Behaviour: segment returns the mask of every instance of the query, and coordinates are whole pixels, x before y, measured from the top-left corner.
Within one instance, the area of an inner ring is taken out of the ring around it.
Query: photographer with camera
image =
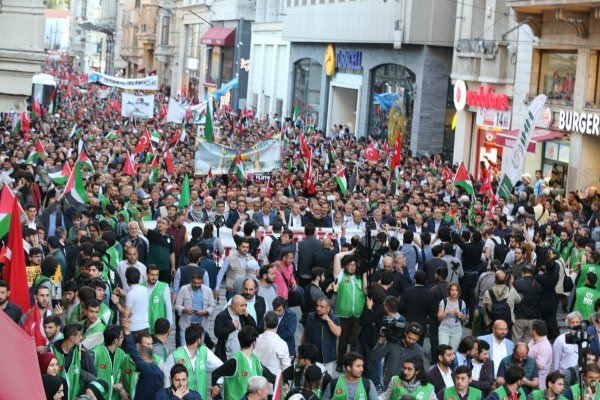
[[[406,319],[398,313],[398,302],[396,298],[388,296],[384,301],[384,306],[385,316],[381,324],[380,336],[373,350],[373,355],[375,359],[380,359],[385,358],[385,364],[383,370],[383,385],[385,388],[393,376],[399,374],[403,361],[412,357],[418,357],[422,360],[425,354],[424,349],[417,343],[423,335],[423,329],[419,324],[414,322],[407,325]]]
[[[579,359],[579,350],[578,345],[587,340],[587,332],[582,325],[582,315],[576,311],[568,314],[566,318],[566,323],[568,327],[569,331],[558,336],[553,345],[553,357],[552,370],[558,370],[565,375],[565,383],[567,386],[574,383],[577,378],[576,372]]]
[[[584,372],[582,384],[577,383],[573,385],[566,391],[565,396],[568,400],[596,400],[600,399],[600,391],[597,387],[600,380],[600,366],[595,363],[587,363],[584,368]],[[565,386],[569,386],[568,385],[565,378]]]

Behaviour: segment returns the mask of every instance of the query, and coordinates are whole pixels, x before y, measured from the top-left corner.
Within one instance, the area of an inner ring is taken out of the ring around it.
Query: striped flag
[[[345,174],[346,168],[344,167],[336,173],[335,177],[341,191],[344,196],[348,193],[348,187],[347,180]]]
[[[35,147],[28,156],[26,160],[27,165],[28,164],[32,164],[34,163],[40,158],[46,154],[45,150],[41,142],[38,140],[35,145]]]
[[[118,136],[116,131],[115,130],[111,130],[105,135],[105,139],[118,139]]]
[[[77,124],[74,124],[70,132],[68,137],[70,138],[74,138],[73,137],[77,132],[78,128]]]
[[[245,174],[242,158],[240,153],[239,152],[236,158],[234,167],[234,171],[240,182],[245,182],[246,179]]]
[[[80,166],[77,162],[74,169],[71,174],[67,183],[64,190],[64,194],[70,194],[73,199],[78,202],[83,204],[87,203],[88,199],[84,184],[81,170]]]
[[[62,168],[63,169],[53,172],[49,172],[48,175],[56,186],[62,186],[66,184],[72,171],[68,163],[65,163]]]
[[[159,145],[160,141],[162,138],[161,134],[156,131],[157,130],[152,130],[150,133],[150,140],[151,144],[155,150]]]
[[[158,180],[159,166],[158,159],[158,155],[155,155],[152,161],[150,166],[151,170],[148,180],[150,184],[155,184]]]

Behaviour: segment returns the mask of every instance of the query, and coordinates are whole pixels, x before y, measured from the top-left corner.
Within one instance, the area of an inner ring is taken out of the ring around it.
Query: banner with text
[[[125,117],[148,118],[152,118],[154,113],[154,95],[138,96],[127,93],[123,93],[122,98],[121,115]]]
[[[498,187],[497,196],[501,197],[508,200],[514,186],[521,178],[524,162],[528,146],[536,124],[536,120],[540,117],[547,98],[545,95],[539,94],[532,102],[528,108],[523,126],[519,132],[507,163],[504,165],[501,178]]]
[[[158,90],[158,76],[151,76],[144,78],[138,78],[130,79],[111,76],[100,73],[90,73],[88,76],[88,83],[96,83],[104,85],[117,87],[128,90]]]
[[[243,163],[243,169],[246,174],[268,172],[281,168],[281,156],[283,149],[283,141],[276,139],[270,139],[259,143],[249,149],[242,151],[237,150],[226,147],[213,142],[208,142],[198,138],[198,142],[195,155],[195,174],[207,174],[212,167],[212,174],[226,174],[230,172],[239,152]]]

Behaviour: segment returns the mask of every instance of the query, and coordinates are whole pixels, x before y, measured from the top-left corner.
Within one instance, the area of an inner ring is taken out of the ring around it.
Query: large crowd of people
[[[337,126],[326,132],[304,128],[302,121],[254,116],[251,112],[214,111],[215,141],[239,150],[280,134],[285,144],[281,170],[270,171],[270,181],[243,179],[236,175],[194,175],[195,135],[181,139],[181,127],[163,121],[158,114],[171,92],[157,92],[157,117],[145,122],[121,117],[117,91],[102,99],[99,86],[89,85],[66,62],[48,61],[45,70],[58,78],[57,110],[41,110],[27,129],[16,129],[8,114],[0,120],[0,180],[14,192],[24,211],[21,217],[32,308],[22,309],[11,301],[7,276],[0,280],[0,308],[34,338],[47,399],[267,399],[313,399],[518,400],[598,399],[600,375],[600,292],[598,285],[600,234],[600,196],[595,186],[562,195],[545,187],[541,174],[525,175],[510,198],[491,202],[484,193],[468,196],[446,173],[453,168],[436,155],[416,157],[405,149],[395,175],[388,166],[394,149],[381,139],[358,138],[347,129]],[[82,204],[52,176],[66,165],[81,170],[87,198]],[[133,175],[124,168],[143,131],[157,131],[161,140],[136,154]],[[347,188],[339,185],[334,175],[346,167]],[[179,203],[189,175],[189,205]],[[484,162],[494,188],[499,172]],[[377,150],[378,159],[366,160],[367,147]],[[558,314],[566,313],[566,331],[559,328]],[[161,155],[157,170],[153,169],[151,152]],[[31,330],[32,321],[43,327],[44,337]],[[233,246],[221,239],[226,230],[233,236]],[[476,193],[485,182],[474,182]]]

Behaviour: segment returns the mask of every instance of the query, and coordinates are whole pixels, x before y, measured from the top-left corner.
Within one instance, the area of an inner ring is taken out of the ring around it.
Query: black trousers
[[[359,334],[360,336],[361,327],[359,323],[359,318],[355,317],[350,317],[346,318],[340,318],[340,323],[342,332],[339,338],[338,347],[338,364],[341,364],[342,360],[344,356],[348,351],[348,346],[350,346],[350,351],[356,351],[357,349]]]

